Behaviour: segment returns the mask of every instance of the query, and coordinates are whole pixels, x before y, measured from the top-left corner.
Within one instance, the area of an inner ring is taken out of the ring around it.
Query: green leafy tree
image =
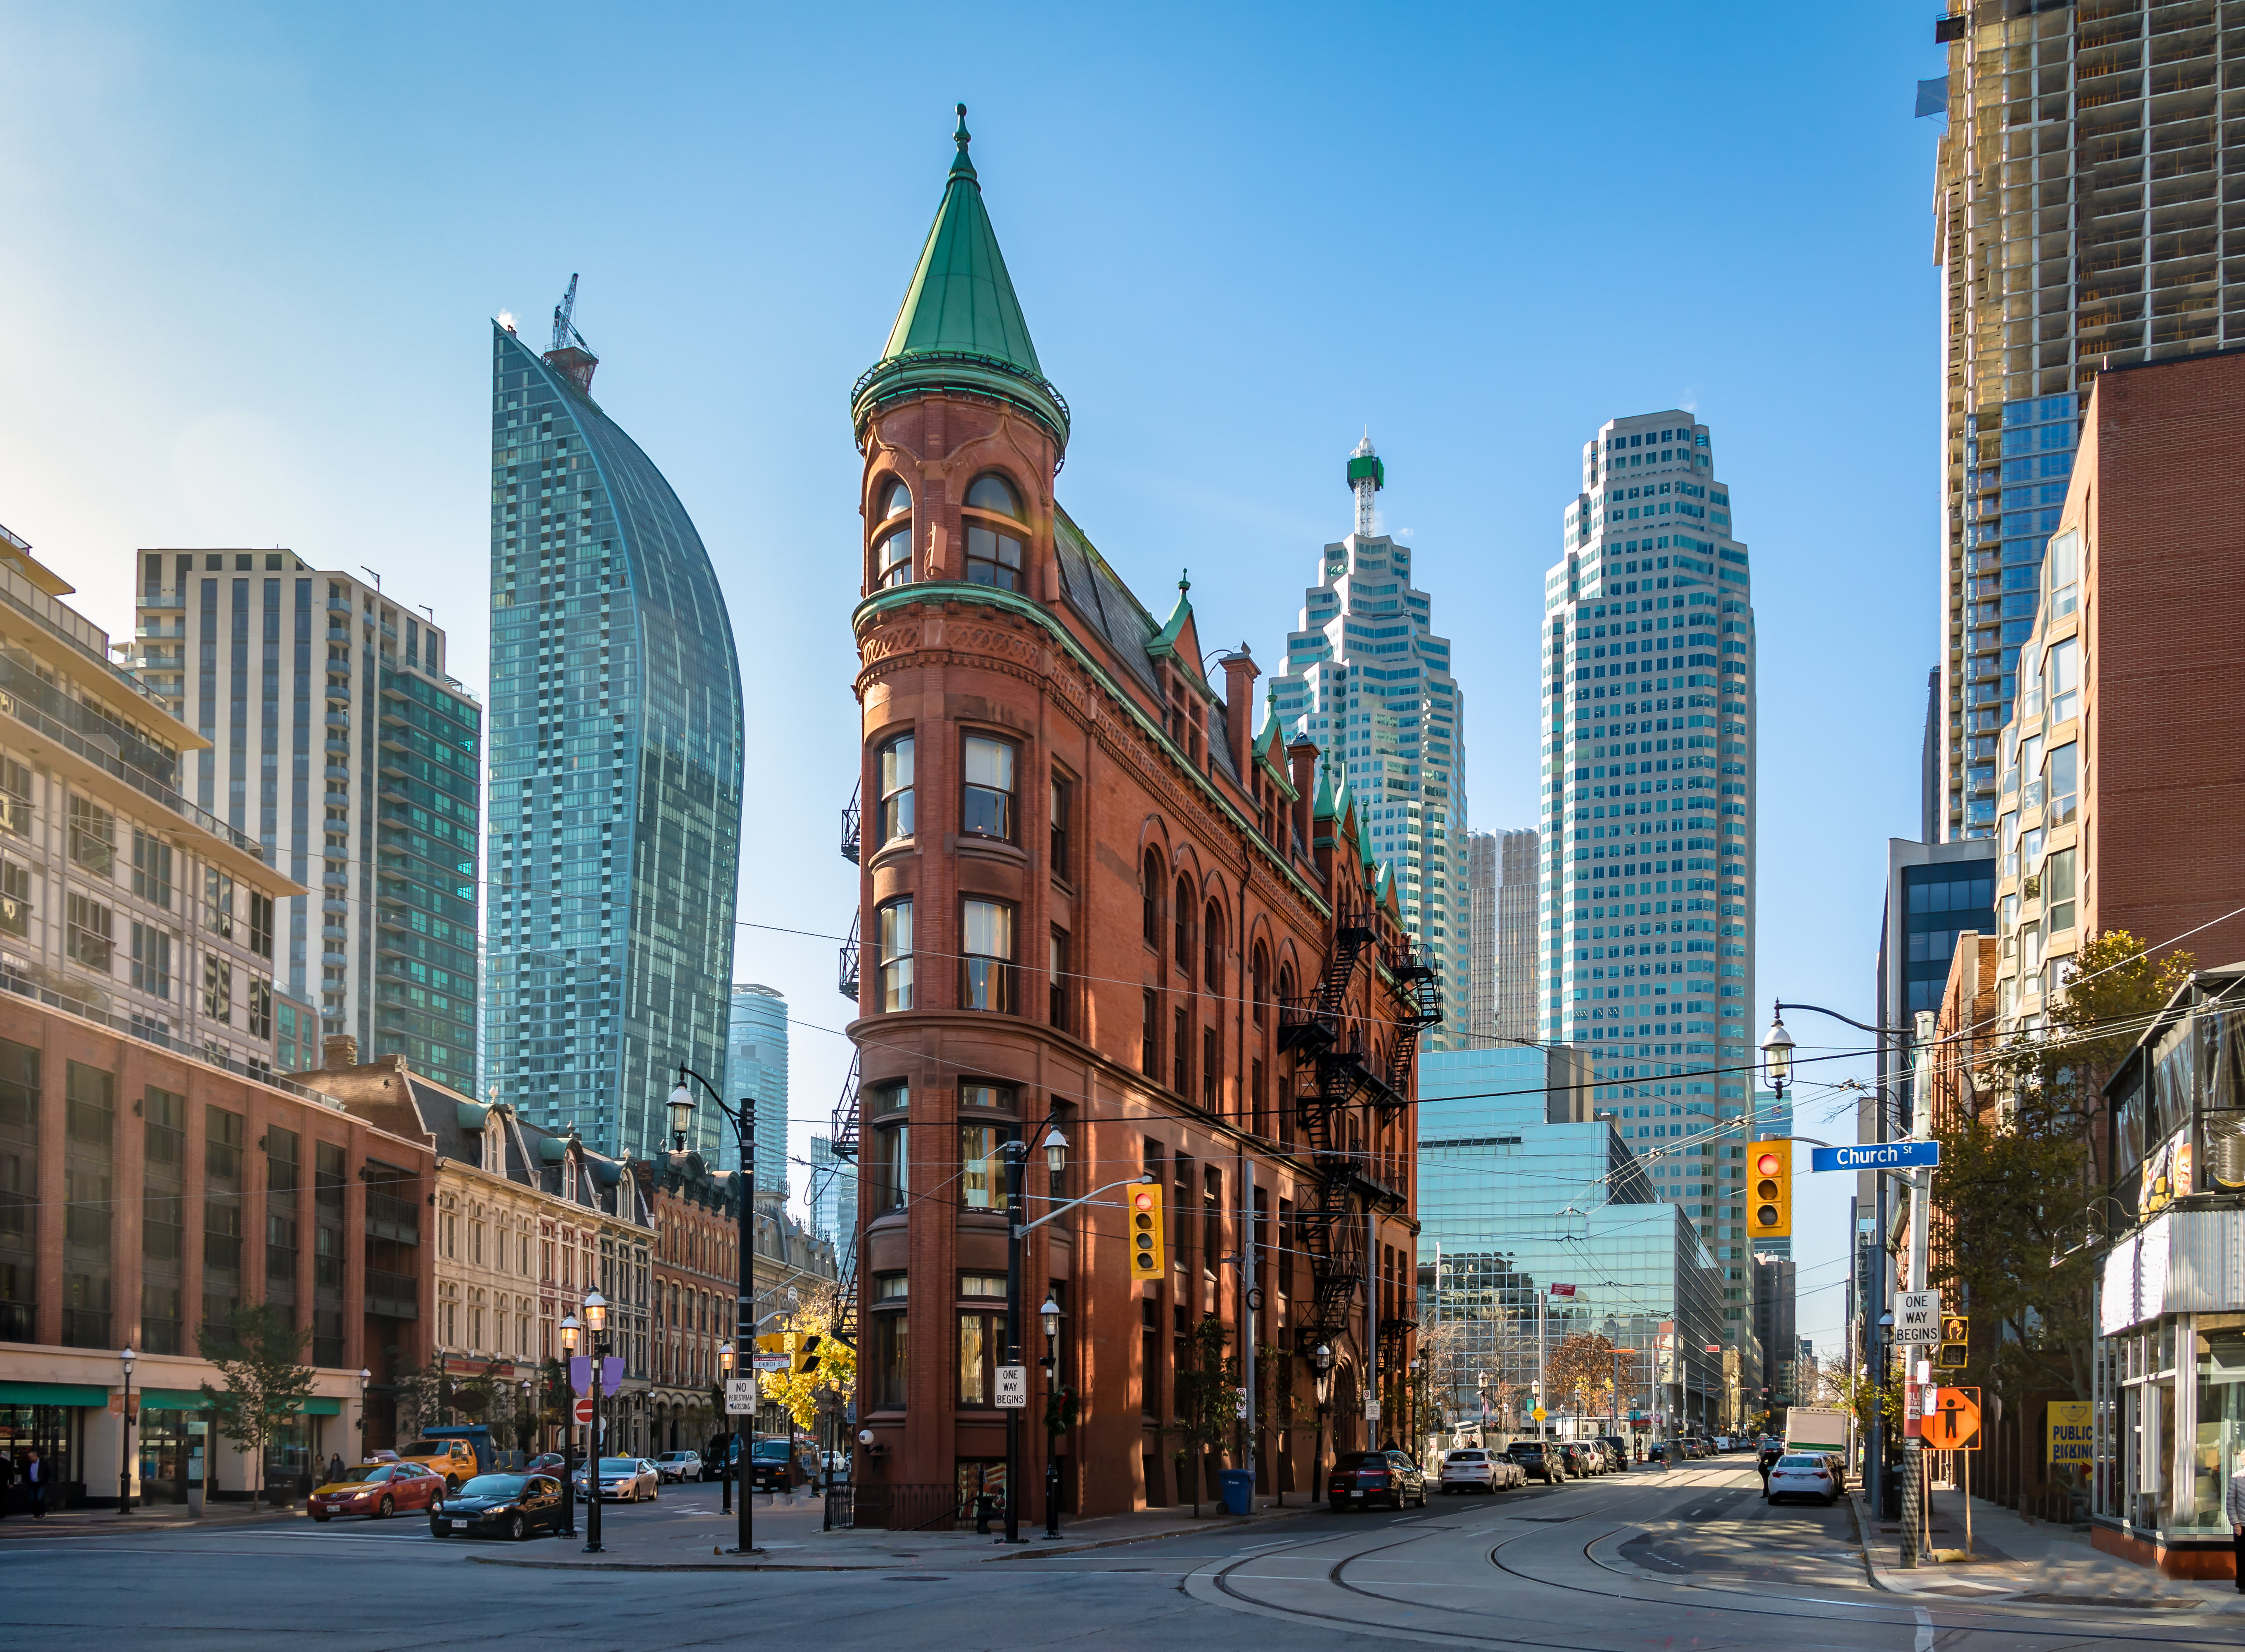
[[[1210,1452],[1221,1446],[1238,1422],[1241,1393],[1239,1360],[1226,1351],[1231,1337],[1217,1317],[1207,1316],[1190,1330],[1186,1342],[1187,1364],[1177,1371],[1175,1380],[1177,1420],[1165,1430],[1186,1442],[1174,1455],[1181,1466],[1190,1459],[1205,1462]],[[1199,1475],[1193,1475],[1192,1513],[1198,1517]]]
[[[204,1406],[220,1435],[249,1452],[254,1461],[253,1507],[261,1501],[268,1445],[301,1415],[313,1386],[314,1372],[299,1359],[312,1334],[309,1327],[295,1329],[281,1310],[268,1303],[237,1308],[230,1327],[198,1330],[198,1351],[226,1379],[223,1390],[203,1382],[200,1390]]]
[[[1970,1376],[2018,1403],[2053,1388],[2083,1399],[2091,1395],[2092,1301],[2099,1260],[2085,1240],[2096,1229],[2092,1204],[2113,1168],[2099,1163],[2104,1114],[2102,1086],[2157,1012],[2196,967],[2192,954],[2176,951],[2155,958],[2137,936],[2111,930],[2086,938],[2040,1029],[2018,1033],[1999,1047],[1974,1077],[1981,1090],[1993,1089],[1993,1104],[1957,1108],[1935,1122],[1943,1156],[1935,1183],[1946,1242],[1928,1280],[1972,1316],[1976,1328]]]

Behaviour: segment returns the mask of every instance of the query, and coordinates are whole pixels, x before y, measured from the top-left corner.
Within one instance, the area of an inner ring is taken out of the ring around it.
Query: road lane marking
[[[1913,1652],[1934,1652],[1934,1631],[1930,1611],[1923,1606],[1914,1604],[1912,1609],[1916,1618],[1916,1629]]]

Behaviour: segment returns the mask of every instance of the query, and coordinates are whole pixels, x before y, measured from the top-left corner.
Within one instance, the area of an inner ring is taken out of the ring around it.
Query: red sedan
[[[346,1470],[343,1480],[319,1486],[310,1496],[309,1506],[312,1519],[322,1523],[338,1514],[362,1514],[373,1519],[384,1519],[399,1511],[424,1511],[444,1500],[444,1479],[415,1463],[368,1463]]]

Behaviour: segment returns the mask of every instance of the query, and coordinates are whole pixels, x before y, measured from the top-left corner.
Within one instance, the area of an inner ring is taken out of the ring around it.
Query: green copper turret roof
[[[955,139],[958,149],[936,217],[879,362],[858,381],[852,396],[853,419],[861,439],[869,419],[879,405],[915,393],[949,390],[988,396],[1010,403],[1044,423],[1064,448],[1070,421],[1065,401],[1045,378],[984,204],[961,106]]]
[[[1319,763],[1319,781],[1312,803],[1312,821],[1334,818],[1339,811],[1333,782],[1331,764],[1329,757]]]

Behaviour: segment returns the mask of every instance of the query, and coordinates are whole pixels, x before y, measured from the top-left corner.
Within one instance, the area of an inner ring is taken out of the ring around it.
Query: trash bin
[[[1222,1470],[1217,1476],[1222,1503],[1225,1513],[1243,1516],[1251,1512],[1254,1476],[1250,1470]]]

